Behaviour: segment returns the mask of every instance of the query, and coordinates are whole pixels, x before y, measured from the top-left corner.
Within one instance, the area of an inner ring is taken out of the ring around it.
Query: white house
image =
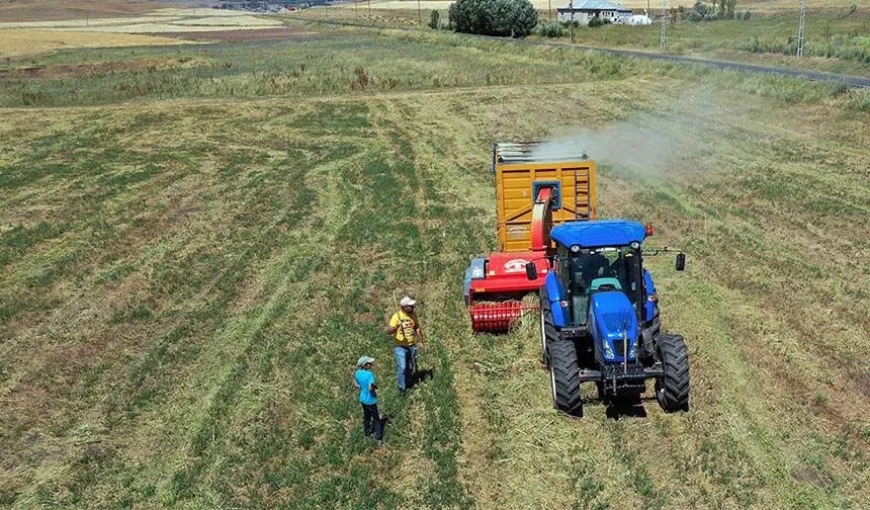
[[[573,12],[573,20],[577,22],[581,25],[586,25],[592,18],[597,17],[603,20],[606,19],[613,23],[622,23],[631,16],[631,9],[626,8],[612,2],[605,0],[576,0],[565,6],[557,9],[559,22],[568,22],[572,20],[572,10]]]

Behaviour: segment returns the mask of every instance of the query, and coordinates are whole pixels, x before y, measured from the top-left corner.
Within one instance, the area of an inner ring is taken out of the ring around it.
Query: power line
[[[571,35],[571,40],[572,44],[575,43],[574,20],[574,7],[573,0],[570,0],[569,5],[570,9],[570,13]]]
[[[666,49],[666,29],[667,7],[667,0],[663,0],[661,30],[660,41],[660,45],[661,49]]]
[[[802,0],[801,3],[800,17],[798,34],[797,49],[797,57],[801,57],[803,54],[803,46],[805,34],[805,19],[807,7],[808,0]]]

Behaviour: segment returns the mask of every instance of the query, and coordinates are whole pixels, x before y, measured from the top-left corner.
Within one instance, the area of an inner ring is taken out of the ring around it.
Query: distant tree
[[[544,22],[537,25],[535,29],[535,34],[542,37],[554,38],[563,37],[565,34],[565,27],[561,24],[557,22]]]
[[[717,19],[715,11],[715,7],[712,7],[698,0],[697,0],[692,9],[689,13],[687,19],[692,22],[711,21]]]
[[[450,22],[455,31],[459,32],[486,35],[518,37],[524,37],[532,33],[538,21],[538,14],[534,7],[529,0],[458,0],[450,6],[448,13]]]
[[[431,29],[436,30],[440,28],[440,13],[436,10],[432,10],[430,14],[430,20],[428,25]]]
[[[602,26],[609,24],[611,24],[609,19],[603,19],[599,17],[595,17],[591,18],[588,23],[588,27],[594,28]]]
[[[734,19],[737,4],[737,0],[726,0],[726,10],[725,17],[728,19]]]

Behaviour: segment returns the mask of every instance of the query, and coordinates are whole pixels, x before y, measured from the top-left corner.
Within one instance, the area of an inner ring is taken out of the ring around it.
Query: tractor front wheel
[[[576,349],[574,343],[569,341],[555,341],[548,345],[552,395],[555,408],[571,416],[582,417],[583,413],[580,389],[580,380]]]
[[[690,386],[688,353],[686,345],[682,336],[661,334],[658,338],[657,355],[662,364],[664,374],[661,378],[657,379],[655,385],[656,398],[661,408],[668,413],[680,411],[689,411],[689,396]]]

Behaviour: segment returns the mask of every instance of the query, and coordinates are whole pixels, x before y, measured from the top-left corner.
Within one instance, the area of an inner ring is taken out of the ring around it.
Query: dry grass
[[[81,95],[81,105],[58,108],[5,108],[0,126],[0,255],[4,269],[0,281],[0,504],[10,506],[125,507],[478,508],[858,508],[868,500],[870,473],[867,320],[867,235],[870,97],[830,86],[606,60],[573,52],[460,39],[448,34],[364,33],[343,29],[302,45],[255,41],[196,49],[213,67],[176,70],[195,96],[114,95],[117,83],[133,83],[136,73],[63,82],[81,90],[104,86],[103,95]],[[652,245],[680,246],[689,252],[689,269],[677,275],[670,259],[648,257],[660,294],[666,328],[684,333],[692,352],[692,412],[667,416],[647,401],[644,416],[618,415],[590,401],[583,421],[556,416],[549,403],[547,373],[539,368],[534,317],[509,336],[472,336],[460,295],[462,273],[470,256],[493,249],[495,208],[487,153],[492,139],[538,139],[565,133],[596,140],[589,152],[600,161],[601,214],[649,220],[658,227]],[[406,289],[418,297],[430,342],[420,362],[433,373],[405,402],[395,393],[390,349],[378,320]],[[385,449],[375,451],[362,441],[348,366],[364,351],[377,357],[384,409],[392,416]],[[360,72],[340,75],[335,88],[316,90],[307,83],[333,81],[335,68],[362,69],[377,80],[414,75],[392,88],[360,87]],[[232,79],[260,95],[225,96],[223,90],[200,85]],[[94,61],[93,54],[61,54],[63,66]],[[131,61],[129,52],[101,50],[100,60]],[[261,84],[265,62],[285,70]],[[137,50],[136,59],[161,57],[159,49]],[[62,88],[38,89],[50,103]]]
[[[29,29],[1,29],[0,34],[0,57],[16,57],[40,54],[60,49],[136,46],[167,45],[184,44],[182,40],[166,37],[113,33],[104,33],[65,31],[53,31]]]
[[[51,16],[47,19],[5,21],[0,24],[0,57],[13,57],[30,56],[61,49],[136,46],[169,45],[185,43],[181,40],[152,34],[225,32],[231,30],[250,30],[283,26],[280,21],[226,11],[218,11],[211,9],[177,9],[166,8],[148,11],[147,15],[120,17],[108,16],[116,11],[109,9],[101,12],[107,17],[92,19],[86,19],[82,17],[62,18]]]
[[[131,17],[111,17],[92,20],[84,19],[69,19],[61,20],[12,22],[0,23],[0,29],[20,29],[24,28],[39,29],[129,33],[159,33],[175,31],[220,30],[271,27],[282,25],[278,20],[230,11],[224,11],[208,9],[165,9],[153,11],[147,15]]]
[[[165,1],[157,2],[150,0],[15,0],[0,2],[0,21],[5,22],[62,20],[91,18],[92,19],[146,14],[160,8],[169,8],[175,4]]]

